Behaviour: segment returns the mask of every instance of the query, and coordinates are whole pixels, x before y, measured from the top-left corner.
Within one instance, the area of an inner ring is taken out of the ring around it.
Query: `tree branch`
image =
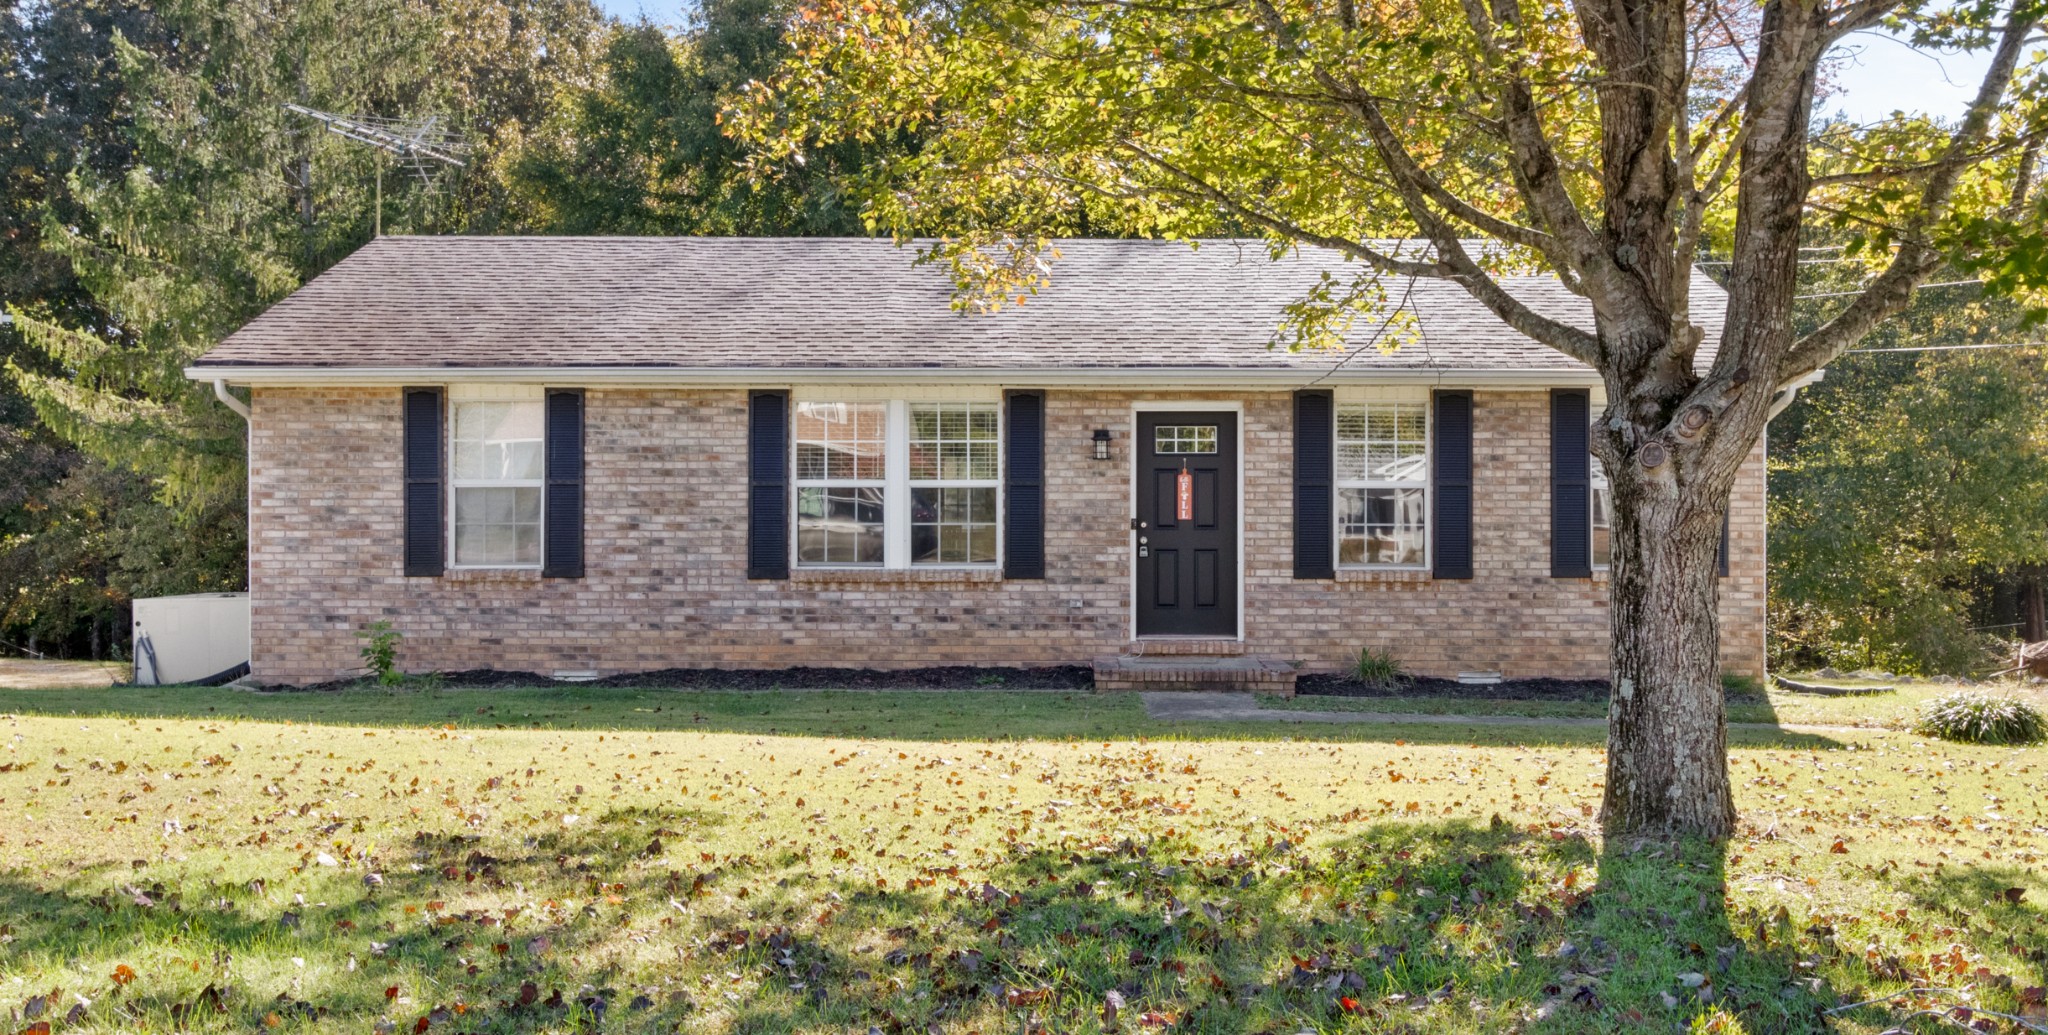
[[[1449,280],[1458,284],[1505,323],[1534,340],[1591,365],[1598,363],[1599,340],[1591,333],[1541,315],[1511,295],[1473,261],[1443,219],[1425,210],[1418,218],[1437,251],[1437,262],[1415,262],[1384,253],[1358,241],[1312,231],[1284,218],[1255,209],[1198,176],[1136,144],[1125,141],[1123,148],[1184,184],[1182,195],[1200,198],[1288,239],[1337,251],[1385,273]]]
[[[1384,116],[1377,101],[1319,70],[1317,74],[1341,104],[1364,122],[1376,149],[1394,177],[1397,190],[1416,193],[1442,207],[1447,214],[1490,236],[1536,251],[1561,268],[1569,268],[1573,265],[1558,247],[1558,240],[1549,233],[1494,216],[1468,203],[1451,192],[1421,166]]]
[[[1462,6],[1490,71],[1502,78],[1503,124],[1514,162],[1515,171],[1532,210],[1560,244],[1561,266],[1569,269],[1583,281],[1607,288],[1613,269],[1597,237],[1572,198],[1562,175],[1560,163],[1543,127],[1527,78],[1508,70],[1496,45],[1495,16],[1485,7],[1485,0],[1463,0]],[[1512,19],[1518,15],[1511,4],[1501,4],[1503,14]]]
[[[1849,348],[1883,320],[1906,308],[1919,285],[1943,264],[1943,258],[1926,239],[1926,230],[1946,214],[1956,187],[2001,104],[2036,18],[2012,13],[1980,88],[1923,190],[1918,214],[1907,229],[1911,232],[1888,268],[1839,314],[1795,343],[1779,363],[1775,382],[1781,384],[1816,370]]]
[[[1221,188],[1132,142],[1125,141],[1119,146],[1182,183],[1184,187],[1176,193],[1209,202],[1276,234],[1303,243],[1331,249],[1386,273],[1447,280],[1449,276],[1434,263],[1400,259],[1357,241],[1314,231],[1276,215],[1248,206]]]

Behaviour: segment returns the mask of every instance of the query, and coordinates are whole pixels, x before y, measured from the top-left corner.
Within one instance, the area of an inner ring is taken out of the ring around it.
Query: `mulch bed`
[[[774,670],[671,669],[570,682],[531,672],[488,670],[473,670],[435,674],[439,685],[450,688],[499,689],[563,686],[697,690],[757,691],[784,690],[1089,690],[1093,684],[1092,668],[1081,666],[1020,668],[952,666],[902,670],[888,670],[802,667]],[[364,680],[339,680],[300,687],[270,686],[265,690],[326,691],[363,688]]]
[[[1303,674],[1297,678],[1296,695],[1372,698],[1434,697],[1480,699],[1571,701],[1607,701],[1611,689],[1606,680],[1572,680],[1549,678],[1508,679],[1496,684],[1480,685],[1463,684],[1451,679],[1428,677],[1404,677],[1390,684],[1364,682],[1349,674]]]

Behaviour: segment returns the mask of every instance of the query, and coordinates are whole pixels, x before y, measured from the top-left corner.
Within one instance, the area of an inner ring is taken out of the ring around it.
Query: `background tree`
[[[1830,665],[1924,674],[1984,672],[2009,653],[1998,638],[2028,634],[2026,599],[2048,559],[2048,346],[1897,353],[1865,352],[1843,359],[1772,427],[1771,564],[1773,663],[1778,668]],[[1935,348],[2029,341],[2023,313],[1972,285],[1958,284],[1925,293],[1909,310],[1868,338],[1865,348]],[[1830,295],[1842,277],[1807,277],[1801,293]]]
[[[1457,282],[1510,326],[1598,370],[1610,401],[1592,436],[1613,484],[1612,699],[1603,824],[1611,834],[1732,832],[1713,573],[1718,531],[1737,470],[1760,437],[1775,391],[1823,366],[1901,308],[1967,241],[2006,274],[2005,290],[2037,287],[2043,272],[2014,242],[2040,207],[2003,208],[2036,173],[2020,159],[2048,127],[2038,63],[2023,63],[2042,14],[2038,0],[2005,0],[1934,12],[1904,0],[1767,0],[1746,20],[1743,5],[1673,0],[1465,1],[1181,0],[819,0],[799,12],[796,61],[736,111],[738,128],[774,159],[800,157],[818,141],[866,140],[913,129],[923,140],[868,197],[878,224],[897,234],[946,230],[958,236],[935,251],[996,298],[1044,279],[1031,248],[1099,203],[1144,232],[1180,236],[1221,213],[1261,229],[1279,252],[1302,243],[1334,249],[1358,272],[1296,313],[1294,341],[1324,344],[1350,311],[1384,298],[1387,279],[1431,277]],[[1992,56],[1970,111],[1952,127],[1905,119],[1815,132],[1810,120],[1823,64],[1844,35],[1888,22]],[[1813,228],[1837,235],[1873,272],[1868,288],[1810,333],[1794,333],[1793,308],[1801,243]],[[1577,326],[1520,304],[1499,281],[1517,263],[1548,268],[1591,304],[1591,326]],[[1708,244],[1731,260],[1725,319],[1710,329],[1693,321],[1694,263]],[[1423,240],[1426,251],[1397,251],[1374,239],[1386,233]],[[988,260],[989,244],[1022,241],[1008,259]]]
[[[0,151],[7,180],[0,251],[0,299],[18,319],[0,332],[11,376],[0,387],[0,412],[8,432],[0,457],[16,491],[0,515],[0,582],[11,594],[0,610],[0,634],[63,650],[98,653],[125,639],[124,605],[130,594],[239,588],[243,578],[243,424],[180,373],[186,363],[250,317],[370,238],[377,156],[282,110],[283,102],[382,115],[441,115],[473,139],[495,141],[545,117],[559,81],[582,73],[582,51],[603,21],[588,0],[447,0],[428,6],[393,0],[175,0],[135,8],[112,0],[54,0],[8,6],[0,94]],[[471,174],[445,177],[431,189],[395,170],[386,178],[386,225],[392,229],[451,230],[492,223],[504,203],[488,150]]]
[[[741,164],[746,152],[720,126],[721,107],[744,84],[773,74],[788,51],[781,37],[789,6],[784,0],[709,0],[694,9],[691,24],[678,35],[649,23],[620,27],[609,36],[591,81],[566,87],[553,116],[510,160],[511,193],[523,199],[525,224],[549,232],[597,234],[710,235],[842,235],[862,232],[857,202],[841,189],[883,148],[846,141],[812,152],[803,163],[789,163],[771,181],[749,177]]]

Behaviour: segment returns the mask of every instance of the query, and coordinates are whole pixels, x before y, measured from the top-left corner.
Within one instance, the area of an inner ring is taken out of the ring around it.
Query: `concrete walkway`
[[[1506,715],[1478,715],[1359,711],[1314,711],[1260,708],[1256,696],[1248,693],[1174,692],[1149,692],[1141,694],[1148,718],[1165,721],[1200,721],[1363,724],[1444,724],[1474,726],[1543,726],[1605,729],[1606,718],[1550,717]],[[1728,723],[1730,729],[1876,733],[1885,731],[1856,727],[1796,725],[1767,723]]]

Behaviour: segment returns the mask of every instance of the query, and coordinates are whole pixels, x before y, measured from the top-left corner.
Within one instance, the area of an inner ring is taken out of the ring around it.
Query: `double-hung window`
[[[1591,545],[1591,565],[1596,568],[1606,568],[1611,564],[1612,498],[1610,484],[1605,474],[1603,462],[1597,455],[1590,459]]]
[[[457,386],[450,392],[450,484],[452,567],[538,568],[541,564],[543,475],[543,393],[535,386]]]
[[[798,561],[805,564],[882,565],[885,558],[885,497],[887,406],[879,403],[801,402],[795,408]]]
[[[992,403],[909,403],[908,407],[911,510],[910,562],[914,564],[994,564],[997,550],[997,506],[999,470],[997,406]]]
[[[999,557],[1000,411],[995,401],[933,401],[894,399],[878,401],[798,400],[794,405],[796,562],[800,566],[831,567],[854,566],[886,567],[995,565]]]
[[[1612,554],[1612,491],[1599,455],[1592,455],[1589,460],[1589,502],[1591,510],[1589,525],[1591,540],[1590,558],[1592,567],[1602,569],[1610,567]],[[1605,409],[1606,401],[1604,390],[1596,388],[1589,393],[1590,410],[1597,416]]]
[[[1336,416],[1336,453],[1338,562],[1345,566],[1420,567],[1427,563],[1429,468],[1428,439],[1428,402],[1391,400],[1340,404]]]

